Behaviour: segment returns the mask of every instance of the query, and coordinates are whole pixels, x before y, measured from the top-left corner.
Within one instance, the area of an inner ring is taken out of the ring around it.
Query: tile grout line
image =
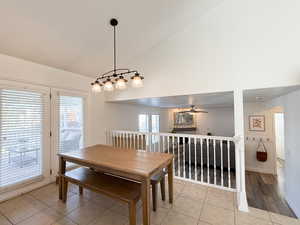
[[[14,223],[4,214],[0,211],[0,215],[2,215],[7,221],[13,225]]]

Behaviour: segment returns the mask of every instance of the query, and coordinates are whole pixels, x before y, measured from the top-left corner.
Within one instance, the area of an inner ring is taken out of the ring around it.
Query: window
[[[157,115],[152,114],[150,118],[149,115],[145,114],[139,114],[139,119],[138,117],[139,123],[139,131],[142,132],[151,132],[158,133],[160,129],[160,123],[159,119],[160,117],[161,116]]]
[[[45,152],[43,147],[46,135],[49,136],[49,134],[45,134],[44,126],[47,124],[46,119],[49,121],[49,118],[46,118],[46,111],[45,97],[49,97],[41,93],[34,91],[7,89],[0,89],[0,139],[0,187],[11,185],[33,178],[41,176],[43,172],[43,162],[42,157]]]
[[[84,116],[84,111],[83,109],[84,101],[82,97],[66,96],[59,96],[59,151],[62,152],[79,151],[84,145],[84,124],[83,120]]]
[[[142,132],[149,132],[149,116],[146,114],[139,114],[139,131]]]

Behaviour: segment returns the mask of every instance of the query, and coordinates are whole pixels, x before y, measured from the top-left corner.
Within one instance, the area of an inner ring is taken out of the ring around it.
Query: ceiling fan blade
[[[196,113],[209,113],[207,111],[195,110],[195,111],[192,112]]]
[[[187,113],[192,112],[190,110],[188,111],[180,111],[177,113]]]

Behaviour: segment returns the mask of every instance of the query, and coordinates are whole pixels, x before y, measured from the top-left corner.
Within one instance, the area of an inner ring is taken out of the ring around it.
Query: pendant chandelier
[[[117,69],[116,64],[116,27],[118,24],[118,20],[114,18],[110,20],[110,24],[113,28],[114,36],[114,42],[113,49],[114,63],[113,61],[114,66],[113,70],[107,72],[102,74],[92,83],[91,82],[93,92],[101,92],[102,90],[107,91],[113,91],[116,87],[116,89],[123,90],[127,88],[127,84],[128,80],[127,81],[126,76],[130,76],[132,87],[138,88],[143,86],[143,81],[144,77],[140,75],[138,71],[137,70],[123,69]]]

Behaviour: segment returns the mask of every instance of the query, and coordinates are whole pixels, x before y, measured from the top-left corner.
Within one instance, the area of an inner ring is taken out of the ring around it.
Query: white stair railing
[[[201,135],[179,134],[169,133],[155,133],[128,131],[115,130],[106,132],[106,144],[119,148],[137,149],[152,152],[158,152],[174,154],[174,174],[176,178],[182,179],[224,189],[235,191],[236,189],[236,182],[235,177],[236,173],[235,168],[236,153],[235,140],[233,137],[207,136]]]

